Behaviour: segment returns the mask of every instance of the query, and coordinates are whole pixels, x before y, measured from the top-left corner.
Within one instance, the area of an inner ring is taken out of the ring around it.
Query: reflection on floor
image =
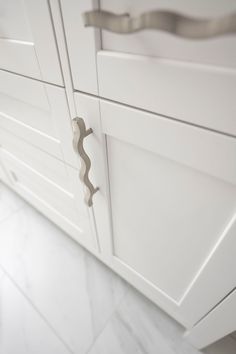
[[[182,339],[183,329],[164,313],[131,287],[72,240],[43,216],[3,185],[0,185],[0,338],[0,354],[66,354],[70,353],[81,354],[144,354],[198,354],[202,353],[213,354],[236,354],[236,340],[234,336],[229,336],[202,352],[198,351]]]

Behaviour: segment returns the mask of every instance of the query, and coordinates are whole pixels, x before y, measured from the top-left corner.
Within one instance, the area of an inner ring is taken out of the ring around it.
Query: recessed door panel
[[[104,134],[107,160],[107,179],[109,195],[107,203],[110,207],[111,233],[110,239],[100,235],[102,251],[107,255],[110,246],[110,262],[113,268],[184,325],[189,328],[215,306],[235,285],[235,276],[231,271],[235,266],[234,248],[236,240],[234,236],[236,231],[236,139],[210,131],[117,104],[100,100],[102,133]],[[219,282],[217,274],[221,274],[221,270],[228,275]],[[99,201],[94,210],[102,205]]]
[[[161,291],[178,303],[184,294],[225,229],[236,211],[236,190],[235,186],[183,165],[114,138],[108,136],[107,144],[111,202],[113,232],[114,256],[137,272]]]
[[[64,85],[61,73],[58,55],[53,30],[53,26],[50,13],[49,2],[45,0],[36,2],[32,0],[7,0],[9,1],[0,0],[0,7],[1,20],[0,31],[0,69],[10,71],[60,85]]]

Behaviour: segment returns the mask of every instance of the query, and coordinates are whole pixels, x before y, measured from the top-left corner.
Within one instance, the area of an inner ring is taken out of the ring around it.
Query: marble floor
[[[158,308],[126,283],[72,240],[53,224],[5,186],[0,183],[0,354],[9,354],[142,354],[236,354],[236,337],[229,336],[201,352],[195,349],[182,338],[183,329]]]

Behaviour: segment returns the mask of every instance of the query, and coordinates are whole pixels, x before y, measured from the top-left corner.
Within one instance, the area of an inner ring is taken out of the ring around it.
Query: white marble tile
[[[167,315],[144,297],[132,288],[123,300],[120,306],[114,314],[101,334],[98,338],[89,352],[89,354],[128,354],[132,353],[147,354],[199,354],[200,352],[195,349],[182,338],[183,329]]]
[[[103,331],[92,346],[88,354],[139,354],[236,354],[236,349],[233,339],[229,336],[201,351],[191,346],[183,337],[184,329],[160,309],[131,287],[130,289],[113,315]]]
[[[0,222],[16,211],[23,207],[25,203],[19,196],[10,189],[7,187],[0,181]]]
[[[30,207],[26,207],[13,215],[0,224],[0,263],[4,268],[14,279],[63,339],[76,354],[84,354],[91,345],[97,335],[101,331],[126,292],[126,285],[122,280],[83,249],[50,222]]]
[[[63,344],[29,303],[20,292],[7,277],[0,273],[0,354],[7,354],[66,354],[70,353]]]
[[[75,354],[85,354],[89,349],[89,354],[204,354],[231,354],[236,353],[234,346],[235,339],[230,341],[225,339],[200,352],[195,349],[182,338],[183,329],[158,308],[133,289],[127,285],[117,276],[84,250],[50,222],[18,198],[15,194],[4,187],[0,201],[0,218],[4,215],[0,227],[0,263],[42,314]],[[27,304],[26,300],[17,300],[23,295],[6,295],[12,287],[8,281],[1,282],[2,274],[0,269],[0,288],[1,292],[0,323],[0,354],[12,354],[65,353],[64,349],[53,336],[53,331],[50,335],[37,312]],[[10,306],[6,301],[7,296],[14,305]],[[12,315],[17,316],[17,322],[13,324]],[[8,339],[17,336],[15,341]]]

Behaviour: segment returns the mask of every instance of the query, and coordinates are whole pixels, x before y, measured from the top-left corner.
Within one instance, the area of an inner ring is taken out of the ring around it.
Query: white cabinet
[[[0,7],[0,69],[2,69],[49,82],[59,85],[63,85],[63,81],[60,66],[51,18],[50,10],[48,1],[44,0],[37,1],[33,0],[7,0],[9,1],[0,0]]]
[[[220,2],[170,1],[106,1],[81,3],[75,0],[61,1],[73,81],[76,90],[99,95],[99,99],[76,92],[77,114],[83,117],[88,127],[92,127],[94,134],[87,141],[87,150],[92,162],[91,177],[100,191],[94,195],[94,209],[102,257],[118,272],[188,328],[195,324],[235,287],[235,274],[231,271],[236,265],[232,251],[235,247],[236,179],[236,128],[234,96],[236,85],[235,56],[235,35],[220,36],[207,39],[192,40],[161,31],[143,31],[132,34],[116,34],[105,30],[84,27],[82,17],[86,11],[103,10],[118,14],[128,13],[130,17],[138,17],[143,13],[155,10],[168,10],[199,19],[221,17],[236,11],[235,1]],[[219,282],[216,274],[227,273]],[[101,172],[102,159],[105,173]]]
[[[36,3],[32,0],[22,2],[16,1],[0,4],[4,8],[3,35],[0,43],[4,48],[4,54],[0,61],[0,75],[0,102],[1,178],[8,178],[14,189],[37,207],[98,257],[186,327],[192,327],[221,301],[235,286],[236,261],[234,255],[236,244],[236,128],[234,96],[236,87],[235,58],[236,38],[234,34],[205,39],[184,38],[162,31],[144,31],[123,35],[97,29],[84,27],[82,16],[86,11],[105,10],[118,14],[129,13],[131,18],[155,10],[166,10],[199,19],[220,17],[236,11],[235,1],[164,1],[148,0],[94,1],[62,0],[60,5],[53,1]],[[100,189],[93,195],[93,204],[90,208],[83,203],[85,188],[79,180],[77,159],[72,149],[71,119],[76,115],[83,118],[88,131],[76,136],[83,159],[82,176]],[[59,86],[63,84],[54,36],[54,26],[57,37],[65,88]],[[16,61],[9,51],[16,52],[20,57]],[[35,80],[11,73],[9,71],[38,79]]]

